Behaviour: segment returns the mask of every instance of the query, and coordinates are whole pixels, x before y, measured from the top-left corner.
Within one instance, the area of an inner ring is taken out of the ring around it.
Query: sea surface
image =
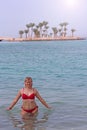
[[[87,130],[87,41],[85,40],[79,40],[75,41],[47,41],[19,42],[0,42],[0,130]],[[38,90],[41,95],[52,108],[53,109],[49,110],[46,108],[36,99],[36,101],[39,107],[39,112],[37,116],[33,118],[32,116],[29,120],[25,120],[21,119],[20,110],[22,102],[21,98],[11,111],[6,110],[9,105],[15,97],[19,89],[20,89],[25,86],[24,85],[24,80],[26,76],[31,76],[33,79],[33,88],[34,86]]]

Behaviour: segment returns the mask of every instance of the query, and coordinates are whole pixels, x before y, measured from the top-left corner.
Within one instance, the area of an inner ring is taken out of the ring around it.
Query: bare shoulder
[[[36,88],[33,88],[33,90],[35,94],[39,92],[38,91]]]
[[[19,93],[23,94],[21,93],[23,93],[23,89],[22,87],[19,91]]]

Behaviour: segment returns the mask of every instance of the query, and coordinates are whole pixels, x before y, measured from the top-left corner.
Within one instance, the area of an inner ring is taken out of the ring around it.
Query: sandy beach
[[[73,36],[67,36],[65,37],[54,37],[56,38],[49,37],[35,38],[19,38],[5,37],[0,37],[0,41],[6,41],[13,42],[17,42],[30,41],[56,41],[69,40],[86,40],[86,38],[85,37],[81,37],[77,36],[79,37],[75,36],[71,37]]]

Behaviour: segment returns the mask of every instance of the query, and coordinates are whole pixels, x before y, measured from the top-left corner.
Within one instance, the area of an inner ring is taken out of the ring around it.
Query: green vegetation
[[[42,21],[44,22],[40,22],[37,26],[35,23],[32,23],[26,24],[26,29],[24,30],[19,30],[20,39],[21,38],[25,37],[26,39],[29,38],[27,39],[37,38],[49,38],[50,36],[50,38],[65,37],[67,36],[67,29],[68,31],[67,27],[68,23],[66,22],[64,22],[59,24],[59,28],[57,27],[51,27],[51,31],[53,31],[49,33],[49,30],[50,28],[47,21]],[[69,30],[71,31],[71,36],[73,37],[74,36],[74,32],[77,30],[74,29]],[[26,34],[25,35],[25,36],[22,35]]]

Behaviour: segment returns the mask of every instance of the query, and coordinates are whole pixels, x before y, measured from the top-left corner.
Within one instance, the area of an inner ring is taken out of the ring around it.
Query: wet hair
[[[32,81],[32,78],[30,77],[26,77],[25,80],[27,79]]]

